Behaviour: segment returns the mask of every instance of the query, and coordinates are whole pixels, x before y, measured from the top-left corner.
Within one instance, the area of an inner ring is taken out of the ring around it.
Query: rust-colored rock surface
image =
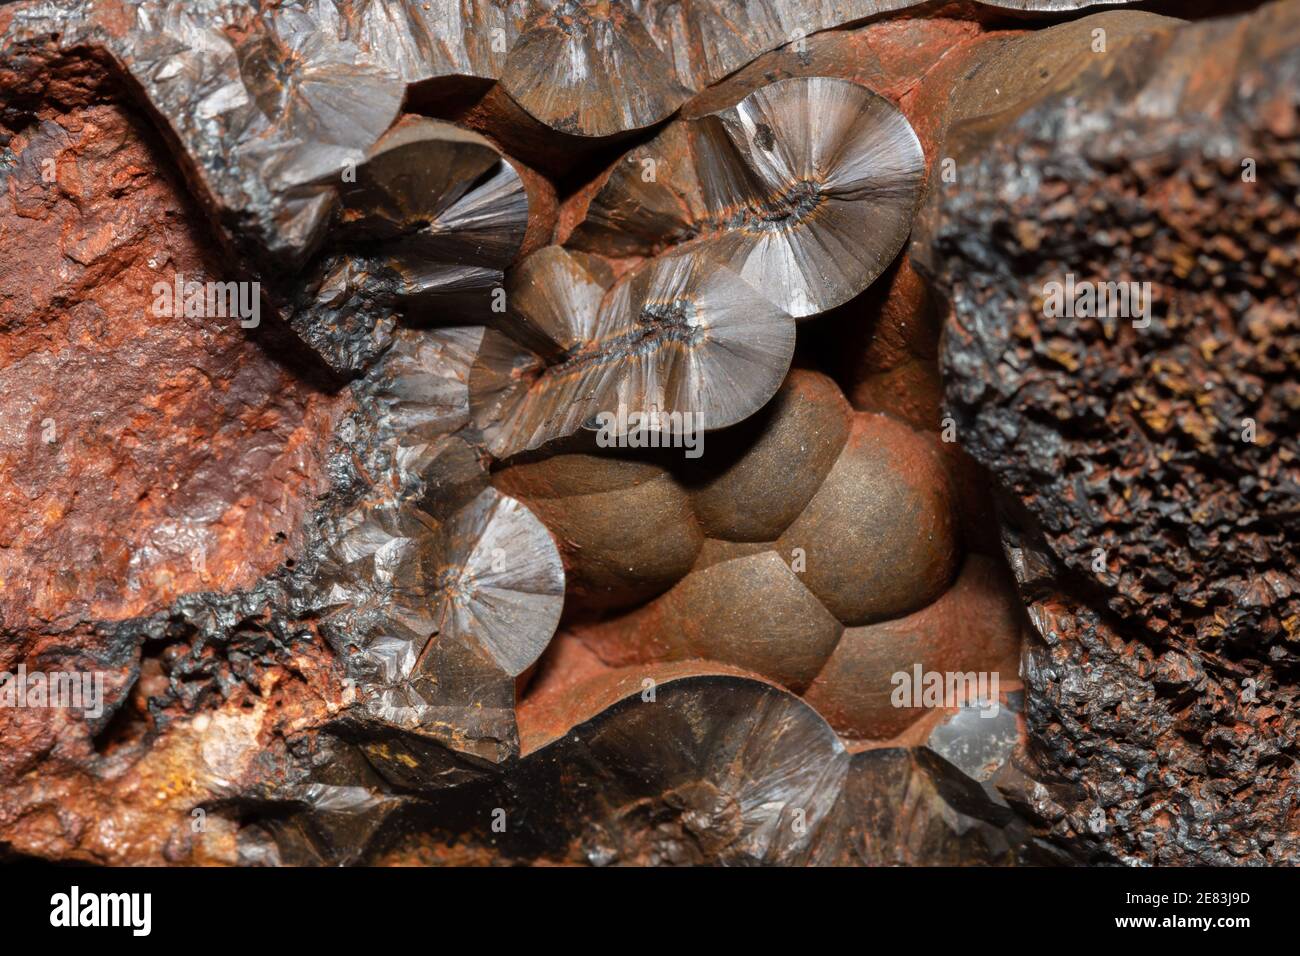
[[[157,313],[156,282],[225,280],[228,274],[214,246],[196,226],[196,215],[157,136],[115,90],[104,66],[56,59],[43,66],[70,86],[22,117],[7,138],[0,238],[8,251],[0,272],[0,386],[9,401],[0,470],[0,615],[11,628],[136,616],[194,590],[227,590],[250,583],[285,559],[312,496],[323,488],[323,453],[331,423],[331,402],[242,327],[237,316],[218,322]]]

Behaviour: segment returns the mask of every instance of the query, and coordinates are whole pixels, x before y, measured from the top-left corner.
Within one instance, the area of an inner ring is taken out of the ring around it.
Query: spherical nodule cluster
[[[569,630],[610,666],[699,659],[741,666],[802,694],[847,738],[889,740],[905,732],[926,711],[895,705],[895,676],[920,663],[925,672],[1000,672],[1008,682],[1016,673],[1020,636],[1019,604],[998,562],[963,542],[961,464],[935,432],[917,430],[885,414],[853,411],[835,382],[819,372],[796,367],[767,406],[740,425],[707,434],[701,456],[692,460],[677,450],[604,449],[582,434],[544,455],[534,453],[503,463],[492,479],[499,490],[525,501],[555,535],[567,569]]]

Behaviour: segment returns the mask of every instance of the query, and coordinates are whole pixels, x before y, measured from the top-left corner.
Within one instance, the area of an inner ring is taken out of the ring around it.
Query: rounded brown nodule
[[[957,568],[958,544],[953,511],[953,496],[945,466],[933,438],[879,414],[857,415],[847,445],[808,506],[778,541],[778,550],[787,561],[803,559],[802,581],[840,621],[853,627],[905,614],[925,606],[946,588]]]
[[[843,629],[775,552],[769,550],[753,555],[734,558],[691,573],[662,597],[622,618],[595,626],[582,633],[582,639],[605,662],[618,666],[641,662],[701,659],[745,668],[798,692],[809,685],[836,644]]]
[[[1010,579],[998,561],[978,555],[970,555],[953,587],[931,605],[906,617],[862,627],[847,628],[831,656],[804,695],[806,700],[844,736],[867,740],[883,740],[897,736],[928,712],[924,708],[895,706],[893,698],[900,673],[911,682],[916,665],[924,672],[997,672],[1000,685],[1016,679],[1023,612]]]
[[[799,693],[811,682],[840,637],[842,628],[775,552],[734,559],[691,574],[663,599],[665,639],[675,649],[674,657],[698,657],[727,663],[755,671]]]
[[[826,376],[814,371],[793,369],[772,401],[757,415],[731,429],[709,435],[705,463],[684,472],[696,514],[706,535],[732,542],[774,541],[795,520],[827,475],[848,438],[853,414],[838,387]]]
[[[626,607],[660,594],[682,578],[692,567],[704,540],[685,492],[666,469],[649,461],[628,459],[593,451],[523,459],[499,471],[493,478],[497,488],[524,500],[557,538],[566,564],[571,605],[586,610]]]

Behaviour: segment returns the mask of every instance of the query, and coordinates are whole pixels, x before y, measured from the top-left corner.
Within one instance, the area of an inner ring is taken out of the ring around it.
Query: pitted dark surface
[[[1300,111],[1297,7],[1282,3],[1241,24],[1168,27],[1116,46],[1061,93],[1050,93],[999,120],[952,130],[947,148],[961,163],[958,184],[936,190],[928,214],[929,268],[953,305],[943,349],[948,398],[963,443],[1011,496],[1010,523],[1022,530],[1012,554],[1040,636],[1026,660],[1029,725],[1038,760],[1047,775],[1069,782],[1052,832],[1088,857],[1150,863],[1296,862],[1300,849],[1295,830],[1298,664],[1300,660],[1300,265]],[[1149,282],[1155,295],[1149,315],[1051,316],[1043,300],[1072,272],[1077,282]]]

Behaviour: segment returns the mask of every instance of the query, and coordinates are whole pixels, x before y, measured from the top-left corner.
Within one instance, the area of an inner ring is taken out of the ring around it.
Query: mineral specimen
[[[784,2],[141,0],[25,2],[0,6],[0,630],[0,855],[113,864],[771,864],[1295,863],[1297,568],[1300,2],[1216,20],[1200,4],[1082,15],[1077,0]]]

